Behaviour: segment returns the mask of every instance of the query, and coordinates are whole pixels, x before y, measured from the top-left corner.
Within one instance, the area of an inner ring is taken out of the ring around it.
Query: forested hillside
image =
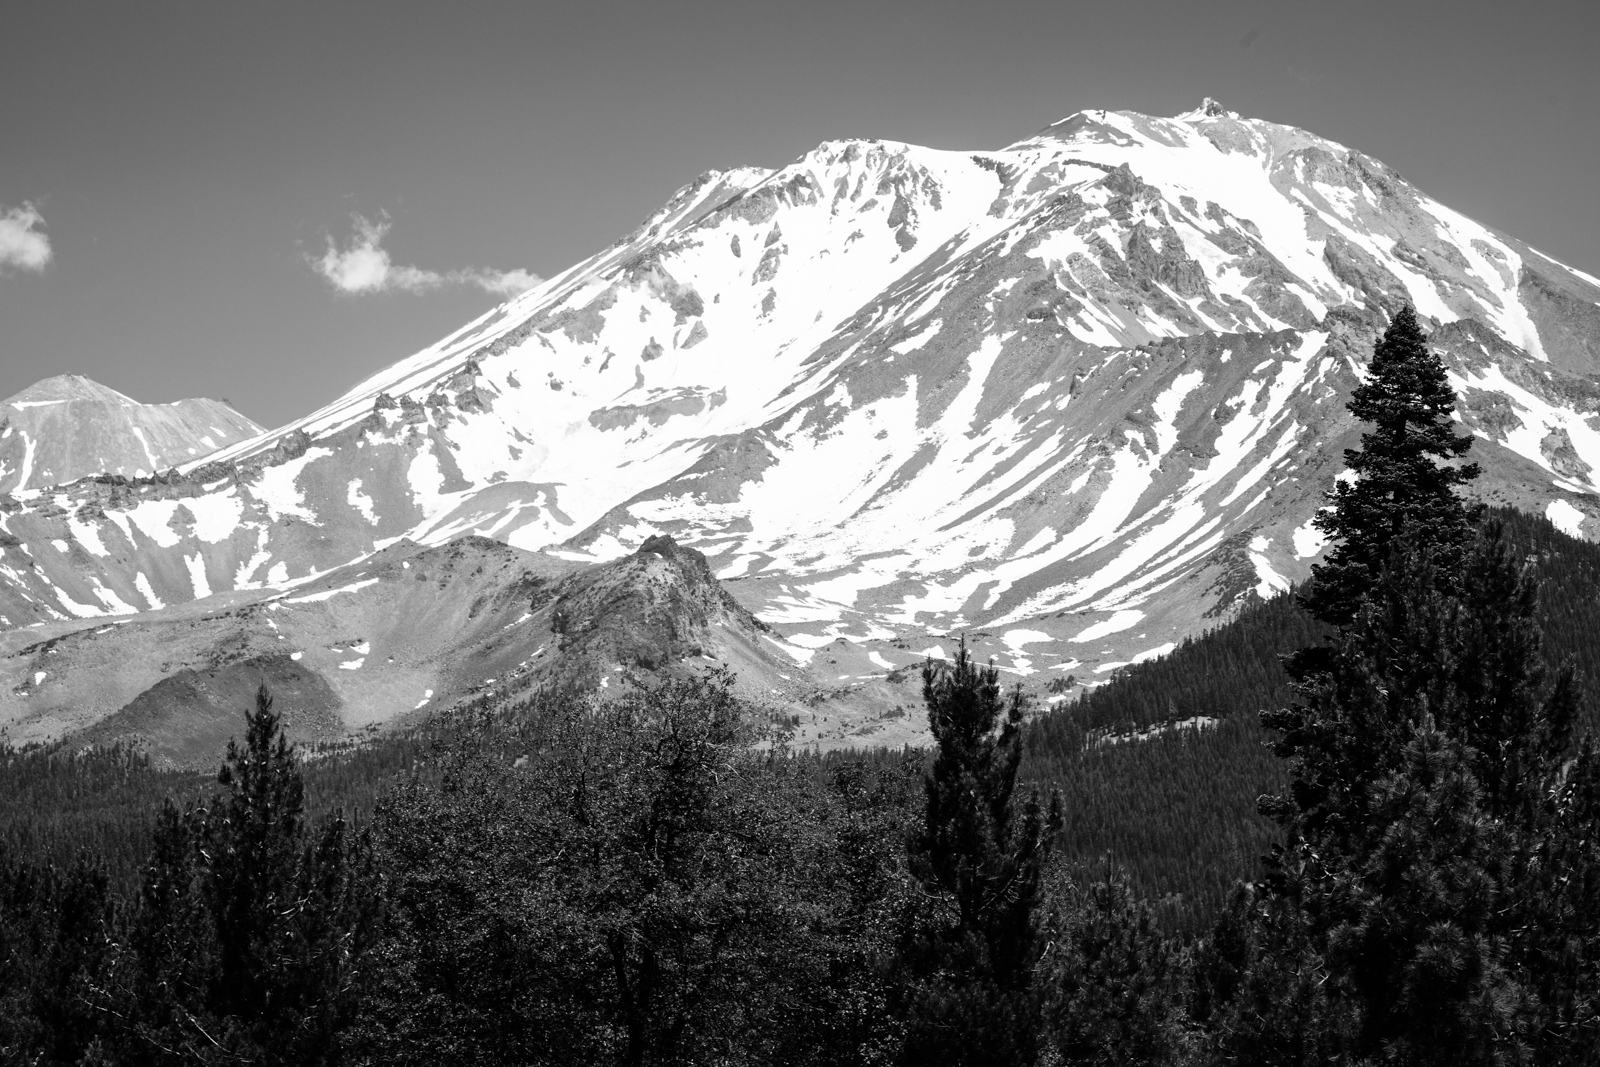
[[[1321,639],[1326,632],[1289,594],[1249,606],[1233,620],[1156,660],[1132,666],[1073,702],[1037,714],[1026,731],[1023,777],[1042,786],[1059,788],[1074,818],[1061,855],[1087,872],[1111,856],[1147,896],[1160,901],[1163,920],[1187,927],[1207,923],[1235,880],[1249,877],[1271,837],[1270,823],[1255,811],[1256,797],[1281,785],[1282,766],[1267,750],[1256,712],[1288,703],[1291,691],[1279,657]],[[79,753],[58,748],[9,753],[0,780],[0,846],[10,856],[64,863],[81,853],[93,856],[120,878],[132,878],[149,849],[151,821],[166,797],[188,800],[202,795],[212,776],[153,770],[141,756],[120,749]],[[1512,509],[1495,508],[1485,518],[1501,522],[1516,552],[1529,560],[1539,578],[1541,627],[1552,661],[1571,657],[1585,678],[1600,679],[1600,547],[1567,536],[1547,521]],[[317,814],[339,807],[363,821],[398,774],[427,766],[431,748],[454,727],[439,724],[354,747],[312,752],[305,764],[308,807]],[[1150,727],[1197,717],[1220,720],[1219,725],[1148,733]],[[1584,723],[1600,726],[1600,690],[1585,691]],[[890,758],[890,753],[846,752],[824,758],[823,764]],[[1149,735],[1127,743],[1118,739],[1137,730]],[[464,721],[482,712],[467,708]]]
[[[1600,1049],[1600,960],[1589,959],[1600,911],[1600,759],[1590,737],[1600,717],[1582,679],[1600,667],[1600,550],[1514,511],[1473,514],[1454,492],[1477,468],[1437,463],[1469,448],[1447,421],[1454,400],[1408,309],[1395,317],[1350,408],[1375,425],[1318,524],[1335,542],[1302,594],[1283,596],[1043,714],[967,651],[922,669],[931,751],[798,755],[722,669],[661,681],[608,702],[549,687],[515,704],[487,696],[408,733],[359,746],[294,752],[265,684],[215,780],[159,771],[127,749],[6,751],[0,788],[0,1060],[36,1063],[918,1063],[1126,1062],[1140,1064],[1590,1062]]]
[[[1282,705],[1290,699],[1289,678],[1280,665],[1280,656],[1324,639],[1329,630],[1306,612],[1294,595],[1283,595],[1247,606],[1234,620],[1182,645],[1163,658],[1125,668],[1110,684],[1086,691],[1076,703],[1037,720],[1029,750],[1046,761],[1064,740],[1091,729],[1129,729],[1196,716],[1222,718]],[[1539,587],[1539,615],[1547,656],[1556,664],[1570,657],[1584,677],[1600,681],[1600,545],[1570,537],[1546,519],[1507,507],[1486,508],[1483,521],[1501,523],[1513,550],[1532,565]],[[1600,690],[1593,692],[1585,705],[1587,723],[1600,724]]]

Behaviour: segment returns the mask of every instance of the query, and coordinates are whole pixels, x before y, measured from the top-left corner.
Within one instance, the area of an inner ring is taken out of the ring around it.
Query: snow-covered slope
[[[165,482],[127,486],[85,482],[0,506],[0,627],[136,611],[235,589],[290,587],[404,538],[435,545],[470,532],[583,563],[622,557],[659,532],[702,551],[741,602],[779,630],[797,661],[844,637],[872,656],[897,644],[913,652],[957,628],[982,632],[1001,665],[1027,675],[1093,679],[1132,659],[1157,654],[1250,597],[1270,595],[1306,573],[1321,547],[1308,524],[1358,431],[1342,407],[1390,310],[1409,299],[1426,319],[1463,398],[1462,419],[1480,438],[1481,491],[1593,537],[1600,524],[1600,282],[1436,203],[1381,162],[1303,131],[1237,116],[1211,103],[1176,118],[1081,112],[1008,149],[953,153],[881,141],[827,142],[784,168],[706,174],[625,239],[372,378],[306,419],[231,446]]]
[[[0,403],[0,493],[34,490],[102,473],[131,477],[150,476],[262,433],[262,428],[219,400],[188,399],[166,404],[143,404],[81,375],[62,375],[41,381]]]

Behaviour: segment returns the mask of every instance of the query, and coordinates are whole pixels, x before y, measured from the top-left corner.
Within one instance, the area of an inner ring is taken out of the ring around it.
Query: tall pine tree
[[[1454,491],[1479,475],[1476,464],[1451,465],[1470,449],[1472,437],[1457,435],[1450,423],[1456,400],[1439,357],[1430,350],[1410,304],[1400,309],[1374,348],[1366,379],[1353,391],[1348,410],[1372,427],[1361,437],[1361,448],[1345,450],[1346,466],[1356,479],[1337,482],[1330,498],[1334,509],[1318,514],[1314,525],[1335,543],[1315,572],[1302,601],[1316,618],[1336,626],[1351,623],[1364,592],[1370,589],[1396,538],[1411,530],[1427,539],[1439,565],[1438,576],[1453,581],[1472,533],[1472,518]]]
[[[1043,865],[1061,821],[1058,799],[1052,796],[1047,810],[1036,793],[1021,801],[1015,795],[1026,703],[1019,689],[1003,694],[995,668],[975,665],[963,639],[952,665],[927,663],[923,669],[924,697],[937,751],[926,780],[923,822],[907,842],[911,872],[919,884],[925,906],[909,923],[901,947],[901,976],[907,998],[905,1062],[922,1065],[1016,1065],[1033,1063],[1038,1039],[1038,1000],[1032,982],[1038,956],[1036,911]]]
[[[129,939],[136,963],[123,978],[130,1033],[124,1056],[129,1063],[246,1062],[261,1064],[329,1064],[340,1058],[339,1034],[354,1015],[354,972],[361,957],[374,938],[380,894],[369,850],[338,815],[315,830],[304,823],[304,784],[295,753],[283,735],[271,696],[263,685],[247,718],[245,744],[231,743],[217,782],[225,789],[207,808],[167,809],[161,815]]]
[[[1291,765],[1290,790],[1262,803],[1285,830],[1265,883],[1296,920],[1284,939],[1309,947],[1336,1020],[1349,1013],[1338,1042],[1350,1056],[1409,1064],[1506,1063],[1546,1052],[1550,1001],[1563,995],[1534,957],[1571,955],[1572,937],[1550,938],[1540,873],[1570,834],[1555,828],[1551,798],[1561,791],[1576,705],[1576,686],[1569,670],[1548,681],[1535,620],[1536,590],[1506,547],[1497,525],[1480,533],[1454,490],[1477,473],[1473,465],[1452,465],[1469,446],[1448,424],[1455,398],[1406,308],[1377,345],[1370,377],[1352,398],[1351,411],[1375,426],[1347,456],[1357,479],[1339,486],[1319,524],[1336,539],[1326,562],[1315,569],[1306,605],[1338,628],[1331,643],[1291,662],[1298,700],[1289,708],[1263,714],[1263,722],[1281,733],[1273,749]]]

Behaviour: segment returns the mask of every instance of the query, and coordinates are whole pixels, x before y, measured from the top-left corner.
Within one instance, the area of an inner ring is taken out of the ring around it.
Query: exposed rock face
[[[62,375],[42,381],[0,403],[0,493],[35,490],[100,473],[143,478],[186,464],[260,433],[262,428],[221,401],[193,398],[168,404],[140,404],[118,392],[80,375]]]
[[[634,553],[612,563],[587,570],[562,582],[550,607],[552,631],[558,635],[558,649],[568,660],[567,676],[592,686],[610,669],[654,671],[687,658],[703,658],[729,634],[737,634],[748,644],[769,629],[734,600],[717,582],[701,552],[679,546],[670,536],[652,536]]]
[[[1414,302],[1463,399],[1462,420],[1480,438],[1481,495],[1548,515],[1583,536],[1600,529],[1600,378],[1595,361],[1597,281],[1434,202],[1380,161],[1298,129],[1242,118],[1213,103],[1177,118],[1083,111],[1008,149],[961,154],[877,141],[827,142],[784,169],[711,173],[684,189],[626,239],[374,377],[308,418],[229,448],[158,483],[86,482],[23,500],[0,498],[0,627],[55,626],[231,593],[255,597],[345,566],[403,538],[434,546],[474,533],[567,562],[621,561],[647,575],[669,558],[633,556],[654,535],[700,552],[738,601],[777,629],[792,659],[838,667],[832,682],[853,685],[967,629],[1020,676],[1099,678],[1303,577],[1323,547],[1310,521],[1360,432],[1343,407],[1392,309]],[[640,622],[601,655],[642,662],[687,640]]]

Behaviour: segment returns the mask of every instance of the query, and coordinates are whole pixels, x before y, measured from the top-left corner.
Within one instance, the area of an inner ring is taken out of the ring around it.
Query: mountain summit
[[[1591,537],[1600,527],[1600,282],[1433,200],[1380,161],[1300,129],[1237,116],[1211,101],[1175,119],[1112,111],[1081,111],[1006,149],[955,153],[878,140],[828,141],[781,169],[710,172],[683,189],[632,234],[286,427],[230,446],[158,484],[82,483],[33,500],[0,503],[0,625],[50,627],[237,590],[290,587],[407,538],[432,546],[472,533],[574,563],[621,559],[660,534],[699,552],[742,605],[776,630],[793,659],[809,663],[844,640],[885,671],[965,630],[1008,671],[1102,679],[1120,664],[1157,655],[1253,598],[1273,595],[1305,575],[1322,548],[1311,522],[1358,432],[1344,405],[1391,313],[1413,303],[1448,369],[1485,473],[1477,490]]]
[[[81,375],[67,374],[42,380],[0,403],[0,492],[30,491],[104,472],[127,477],[151,476],[262,432],[262,428],[221,401],[191,398],[167,404],[143,404]]]

